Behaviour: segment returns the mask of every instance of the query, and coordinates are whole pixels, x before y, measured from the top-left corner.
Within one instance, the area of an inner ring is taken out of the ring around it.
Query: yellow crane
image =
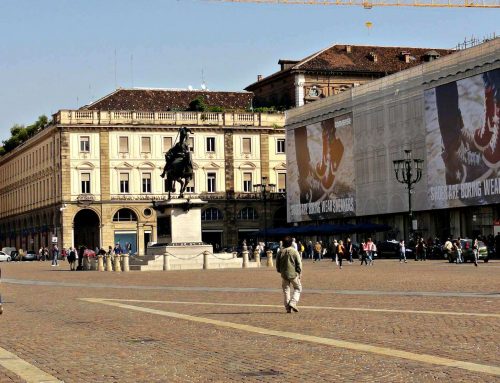
[[[361,6],[368,9],[378,6],[405,6],[428,7],[470,8],[500,8],[500,0],[209,0],[212,1],[242,3],[292,4],[313,5],[338,5]]]

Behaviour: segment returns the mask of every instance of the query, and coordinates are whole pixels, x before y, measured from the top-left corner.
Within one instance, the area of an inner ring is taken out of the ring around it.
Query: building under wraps
[[[356,223],[368,221],[390,225],[394,229],[389,235],[399,238],[407,236],[410,225],[408,190],[396,179],[393,161],[405,158],[405,150],[411,150],[413,159],[423,159],[422,179],[415,185],[412,196],[413,228],[424,237],[468,236],[493,234],[494,223],[500,216],[500,39],[496,38],[482,44],[371,82],[287,112],[286,120],[287,158],[287,216],[289,222]]]

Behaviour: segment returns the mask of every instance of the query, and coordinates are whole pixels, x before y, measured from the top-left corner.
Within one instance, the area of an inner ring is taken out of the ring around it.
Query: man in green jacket
[[[284,305],[288,313],[299,311],[297,307],[302,289],[301,280],[302,268],[302,264],[300,256],[297,250],[292,245],[292,237],[286,237],[283,242],[283,249],[278,254],[276,260],[276,267],[282,278],[282,287],[284,295]],[[292,285],[294,289],[292,297],[290,299],[290,285]]]

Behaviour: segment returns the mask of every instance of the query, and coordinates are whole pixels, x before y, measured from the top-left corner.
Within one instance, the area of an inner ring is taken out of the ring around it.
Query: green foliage
[[[46,115],[41,115],[35,123],[26,127],[23,125],[15,124],[10,130],[12,136],[8,139],[3,141],[0,147],[0,156],[8,153],[43,129],[48,123],[48,119]]]
[[[189,106],[189,110],[192,111],[203,112],[207,111],[207,106],[205,100],[203,96],[199,96],[190,102]]]
[[[277,111],[275,107],[273,106],[271,107],[258,107],[253,109],[253,112],[256,113],[276,113]]]
[[[218,113],[222,113],[224,112],[224,108],[220,106],[210,106],[207,111],[209,112]]]

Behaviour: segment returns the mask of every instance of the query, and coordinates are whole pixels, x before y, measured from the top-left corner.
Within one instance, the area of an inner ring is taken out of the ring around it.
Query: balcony
[[[265,127],[267,128],[272,127],[283,128],[285,121],[285,115],[281,113],[223,113],[201,112],[157,112],[135,111],[107,111],[85,110],[61,110],[53,115],[55,124],[64,125],[161,125],[183,126],[181,125],[200,126],[228,126],[235,127],[242,126]]]

